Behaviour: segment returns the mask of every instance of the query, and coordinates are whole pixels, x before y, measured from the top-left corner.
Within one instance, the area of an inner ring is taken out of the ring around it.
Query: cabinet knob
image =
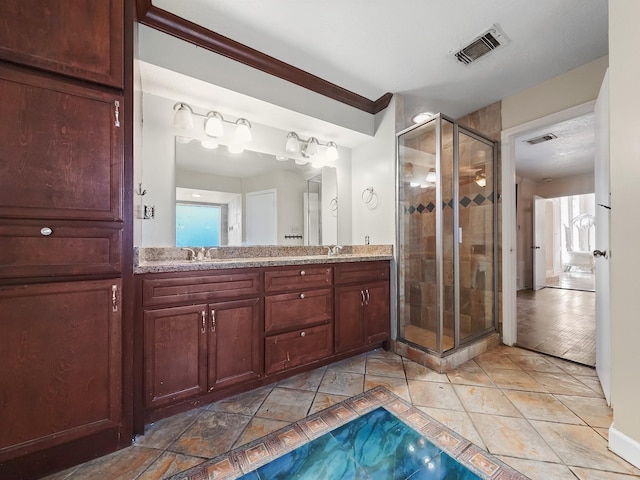
[[[306,275],[306,273],[303,269],[301,272],[300,270],[300,275],[302,276]]]
[[[40,231],[41,235],[46,236],[52,235],[53,231],[51,228],[47,227],[42,227]]]
[[[305,337],[306,336],[306,332],[304,331],[303,330],[300,334],[301,337]]]
[[[300,299],[304,299],[305,298],[305,294],[303,293],[302,292],[299,296]]]

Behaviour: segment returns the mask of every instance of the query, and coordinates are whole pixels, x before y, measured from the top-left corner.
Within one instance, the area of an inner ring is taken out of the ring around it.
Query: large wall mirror
[[[338,236],[337,222],[338,208],[336,168],[327,167],[315,168],[309,163],[302,165],[296,164],[292,159],[246,149],[240,153],[232,153],[223,145],[207,149],[200,140],[179,136],[175,140],[176,232],[176,246],[305,245],[336,244]]]

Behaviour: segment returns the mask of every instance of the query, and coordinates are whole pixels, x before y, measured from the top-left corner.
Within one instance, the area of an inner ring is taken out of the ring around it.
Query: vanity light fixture
[[[275,156],[275,157],[277,161],[279,161],[283,162],[289,160],[289,157],[278,155]]]
[[[176,112],[174,116],[174,127],[181,130],[191,130],[194,126],[193,115],[205,118],[204,125],[204,131],[208,138],[215,139],[224,136],[224,123],[235,125],[232,143],[229,148],[232,153],[238,153],[244,151],[244,146],[252,141],[251,124],[247,119],[239,118],[234,122],[225,119],[219,112],[211,111],[204,115],[196,112],[187,104],[183,102],[177,102],[173,108]],[[207,148],[217,148],[219,142],[212,140],[201,143]],[[205,145],[205,142],[209,144]]]
[[[435,184],[437,179],[435,169],[430,169],[426,176],[426,181],[432,184]]]
[[[425,111],[427,112],[421,112],[415,115],[411,118],[411,120],[414,124],[418,124],[423,122],[429,119],[434,116],[434,112]]]
[[[302,139],[299,135],[294,132],[288,132],[285,145],[285,151],[292,154],[299,153],[306,159],[312,159],[314,163],[321,163],[318,158],[321,152],[320,146],[324,149],[323,161],[327,162],[335,162],[339,157],[338,148],[336,143],[332,141],[327,143],[321,143],[317,138],[312,136],[307,139]],[[308,162],[300,163],[296,161],[297,164],[302,165]]]
[[[475,175],[474,181],[475,181],[477,185],[481,187],[485,187],[486,185],[486,175],[484,171],[485,170],[478,170]]]

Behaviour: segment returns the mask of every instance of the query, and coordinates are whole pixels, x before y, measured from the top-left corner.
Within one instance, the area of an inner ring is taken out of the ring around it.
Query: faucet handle
[[[212,247],[208,249],[207,250],[205,255],[205,259],[209,259],[210,260],[212,259],[211,255],[211,251],[213,250],[217,250],[217,247]]]
[[[334,249],[334,253],[337,255],[341,251],[343,247],[339,245],[335,245]]]

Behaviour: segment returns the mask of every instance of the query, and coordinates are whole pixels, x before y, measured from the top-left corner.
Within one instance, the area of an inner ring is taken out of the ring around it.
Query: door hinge
[[[115,127],[120,127],[119,114],[119,110],[120,102],[117,100],[116,99],[114,103],[115,107]]]

